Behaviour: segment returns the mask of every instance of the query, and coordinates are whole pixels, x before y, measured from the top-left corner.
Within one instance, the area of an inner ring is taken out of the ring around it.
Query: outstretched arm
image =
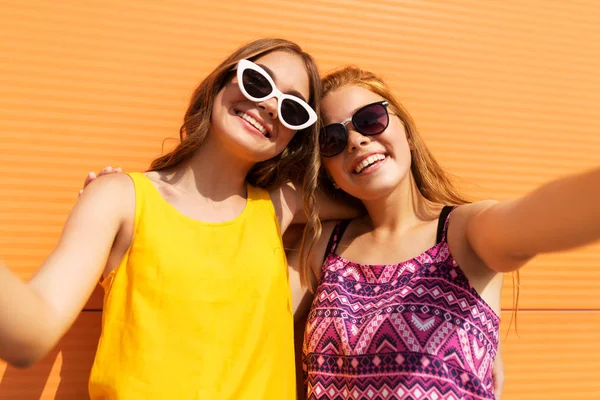
[[[271,192],[271,196],[281,222],[282,232],[285,232],[288,226],[296,224],[303,224],[307,223],[307,217],[304,212],[303,194],[301,185],[289,182],[275,189]],[[319,219],[323,221],[328,220],[350,219],[360,216],[364,211],[357,206],[340,199],[334,199],[319,190],[315,194],[315,201]]]
[[[320,274],[321,266],[325,251],[326,244],[333,228],[334,222],[323,223],[323,234],[315,246],[315,248],[309,260],[307,267],[311,269],[314,280],[313,284],[310,290],[300,284],[300,245],[302,225],[293,225],[284,236],[284,242],[289,265],[290,284],[292,293],[294,320],[294,338],[296,362],[297,394],[297,399],[300,400],[306,399],[307,389],[304,383],[304,379],[302,357],[302,351],[305,329],[308,316],[314,296],[314,291],[318,283],[317,281]]]
[[[499,272],[515,271],[537,254],[565,250],[591,243],[600,239],[600,167],[590,171],[556,180],[543,186],[520,199],[500,202],[482,202],[471,205],[471,210],[466,229],[467,240],[477,255],[493,270]]]
[[[134,207],[133,185],[128,176],[118,175],[103,178],[91,185],[81,197],[73,209],[65,225],[58,245],[31,280],[27,283],[22,282],[4,266],[0,266],[0,357],[17,366],[27,366],[38,360],[49,351],[72,324],[90,296],[102,272],[116,236],[130,208]]]

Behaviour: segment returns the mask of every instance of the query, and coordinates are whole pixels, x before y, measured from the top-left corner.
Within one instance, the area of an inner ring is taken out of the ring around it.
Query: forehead
[[[382,97],[362,87],[354,86],[346,86],[329,93],[322,99],[322,103],[321,110],[323,118],[325,124],[342,121],[348,118],[359,108],[365,105],[382,100],[384,100]]]
[[[266,67],[273,73],[272,77],[278,89],[284,93],[295,90],[301,94],[305,99],[309,99],[310,93],[310,85],[308,73],[302,58],[298,55],[283,51],[275,51],[254,60],[255,64],[260,64]]]

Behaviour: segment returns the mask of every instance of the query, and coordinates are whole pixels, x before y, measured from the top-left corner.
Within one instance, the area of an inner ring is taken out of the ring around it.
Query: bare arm
[[[318,214],[319,218],[324,221],[329,220],[333,220],[352,219],[364,215],[365,211],[358,206],[359,202],[355,205],[341,199],[335,199],[320,191],[315,192]],[[301,212],[295,217],[303,222],[307,220],[302,209]]]
[[[591,243],[600,239],[600,168],[588,172],[559,179],[543,186],[520,199],[501,202],[482,202],[471,205],[472,211],[467,223],[466,238],[475,252],[492,270],[499,272],[508,272],[516,270],[537,254],[565,250]]]
[[[296,372],[297,400],[301,400],[306,399],[307,389],[304,384],[303,363],[302,364],[303,354],[303,344],[305,328],[310,307],[313,299],[313,295],[308,289],[300,284],[299,263],[299,253],[298,248],[301,244],[297,243],[294,247],[288,254],[289,269],[294,318],[294,344],[295,352]]]
[[[0,265],[0,357],[17,366],[28,366],[40,358],[51,349],[72,324],[90,296],[102,272],[115,238],[125,217],[126,212],[134,201],[132,181],[126,175],[116,175],[99,179],[88,187],[74,207],[65,225],[58,245],[31,280],[26,284],[12,274],[6,267]]]
[[[303,342],[305,329],[314,294],[305,287],[300,284],[300,279],[299,264],[301,232],[302,225],[293,225],[284,236],[284,242],[286,245],[289,268],[290,283],[292,295],[294,318],[294,336],[297,386],[297,399],[302,400],[306,398],[307,390],[304,384],[304,378],[302,360]],[[323,234],[318,242],[316,243],[315,248],[309,260],[309,267],[316,278],[312,290],[316,288],[316,280],[319,276],[327,242],[334,225],[333,221],[323,224]],[[296,244],[289,244],[295,239],[296,239]]]
[[[285,232],[288,226],[295,224],[304,224],[308,221],[304,211],[304,201],[302,195],[302,185],[289,182],[275,189],[271,193],[271,197],[277,212],[281,224],[282,232]],[[315,192],[315,200],[317,208],[318,216],[321,220],[329,220],[350,219],[359,216],[364,212],[360,208],[345,201],[331,198],[321,191]]]
[[[493,380],[494,386],[494,393],[496,400],[500,400],[503,390],[505,382],[505,375],[503,358],[502,353],[502,346],[499,342],[498,350],[494,362],[492,373]]]

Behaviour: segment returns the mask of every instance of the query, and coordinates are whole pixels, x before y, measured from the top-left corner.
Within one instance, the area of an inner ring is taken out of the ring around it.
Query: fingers
[[[97,174],[93,172],[89,172],[84,182],[82,191],[80,189],[78,196],[81,196],[86,187],[93,181],[98,177],[115,173],[121,173],[123,168],[119,167],[113,169],[111,166],[108,166],[104,168]]]
[[[107,175],[113,173],[113,168],[110,166],[106,166],[98,173],[98,177],[99,176]]]
[[[112,166],[106,166],[100,171],[99,171],[97,175],[93,172],[89,173],[85,183],[84,188],[95,179],[98,177],[102,176],[116,173],[120,173],[122,172],[122,168],[120,167],[114,168],[114,170]]]
[[[85,189],[89,184],[90,183],[97,177],[95,173],[93,172],[89,172],[84,182],[83,188]]]

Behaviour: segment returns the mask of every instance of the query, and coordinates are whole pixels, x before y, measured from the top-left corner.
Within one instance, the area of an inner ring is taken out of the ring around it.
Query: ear
[[[339,190],[339,187],[331,176],[327,171],[326,174],[328,179],[332,184],[333,188],[337,190],[338,188]]]
[[[405,132],[405,135],[410,151],[414,151],[415,149],[415,147],[412,139],[409,135],[408,129],[407,128],[404,122],[401,118],[396,115]]]
[[[410,151],[414,151],[415,149],[415,147],[413,141],[408,135],[407,133],[406,137]]]
[[[322,166],[324,173],[328,181],[331,182],[332,185],[335,190],[339,189],[339,187],[334,180],[330,174],[327,170],[327,169]]]

